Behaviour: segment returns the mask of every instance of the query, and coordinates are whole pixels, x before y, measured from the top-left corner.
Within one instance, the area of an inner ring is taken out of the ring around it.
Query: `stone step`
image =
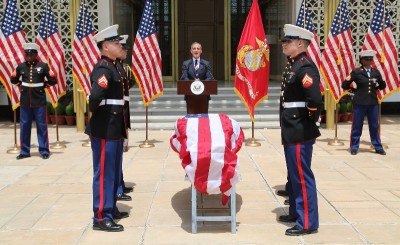
[[[173,129],[177,119],[186,115],[186,104],[183,99],[183,95],[176,95],[176,87],[164,88],[164,94],[151,102],[148,108],[148,125],[149,129]],[[218,95],[212,95],[209,104],[209,113],[221,113],[226,114],[238,121],[242,128],[251,128],[252,124],[247,109],[244,104],[235,92],[232,87],[220,87],[218,90]],[[269,86],[268,99],[262,101],[255,109],[255,128],[279,128],[279,100],[280,86]],[[145,129],[146,125],[146,109],[144,106],[139,88],[135,87],[130,90],[130,111],[131,115],[130,120],[133,129]]]

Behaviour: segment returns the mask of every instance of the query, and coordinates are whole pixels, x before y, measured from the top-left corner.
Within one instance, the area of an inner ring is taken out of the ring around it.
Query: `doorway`
[[[224,1],[218,0],[182,0],[178,2],[178,52],[179,78],[181,73],[181,65],[184,60],[191,58],[190,47],[193,42],[198,42],[202,44],[203,52],[201,57],[212,64],[213,74],[214,78],[218,80],[224,80]]]

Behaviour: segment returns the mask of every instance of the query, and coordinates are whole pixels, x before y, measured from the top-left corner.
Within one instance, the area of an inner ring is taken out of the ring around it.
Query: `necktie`
[[[195,69],[196,71],[199,67],[198,66],[198,61],[199,60],[195,59]]]
[[[366,70],[368,77],[370,77],[370,70],[368,69]]]

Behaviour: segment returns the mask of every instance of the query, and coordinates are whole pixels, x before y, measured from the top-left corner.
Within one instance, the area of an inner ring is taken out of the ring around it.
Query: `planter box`
[[[67,125],[75,125],[75,116],[73,115],[69,116],[65,116],[65,120]]]

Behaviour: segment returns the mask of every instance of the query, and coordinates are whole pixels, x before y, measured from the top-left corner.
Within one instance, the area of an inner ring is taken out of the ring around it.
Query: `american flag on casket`
[[[177,120],[175,127],[175,132],[170,139],[170,143],[173,150],[178,153],[182,161],[182,165],[190,181],[199,192],[207,194],[216,194],[223,193],[222,204],[226,204],[231,193],[231,188],[239,182],[239,160],[236,154],[241,148],[244,138],[243,131],[237,122],[224,114],[193,114]]]

